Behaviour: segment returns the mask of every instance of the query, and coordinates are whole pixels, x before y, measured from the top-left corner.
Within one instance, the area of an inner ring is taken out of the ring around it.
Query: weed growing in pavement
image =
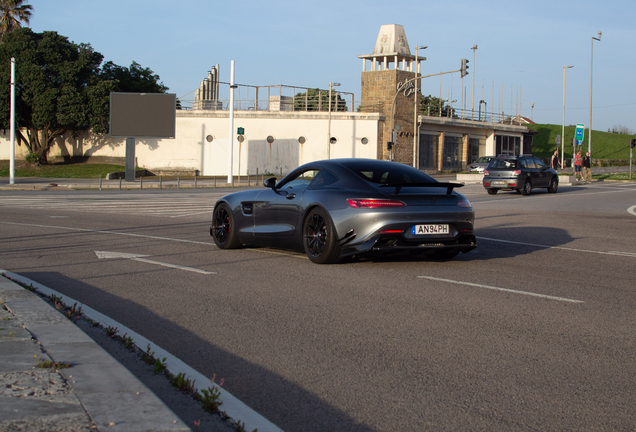
[[[126,333],[120,337],[122,345],[126,348],[130,350],[135,350],[135,345],[134,345],[132,337],[126,335],[128,334]]]
[[[195,392],[194,386],[194,382],[189,379],[185,377],[185,373],[182,372],[177,375],[169,374],[169,379],[171,384],[179,390],[184,392],[193,393]]]
[[[9,321],[7,320],[11,320],[14,318],[8,317],[3,317],[2,320]]]
[[[212,413],[219,413],[219,406],[223,403],[220,397],[220,388],[224,383],[224,379],[221,379],[220,383],[218,387],[213,384],[216,378],[216,373],[211,380],[212,387],[205,389],[201,390],[202,395],[197,392],[194,395],[195,399],[199,400],[202,404],[205,411]]]
[[[118,333],[118,329],[110,326],[108,326],[105,330],[108,337],[112,338]]]
[[[73,366],[73,365],[69,363],[57,362],[53,362],[49,360],[39,360],[37,364],[35,366],[39,368],[54,369],[56,370],[69,368]]]
[[[154,357],[154,350],[152,353],[150,344],[148,344],[146,352],[142,354],[142,360],[146,363],[150,365],[153,365],[155,360]]]
[[[166,358],[165,357],[161,360],[157,359],[156,358],[153,364],[153,371],[157,374],[162,374],[166,372],[167,370],[166,362]]]
[[[6,298],[2,298],[1,300],[0,298],[0,305],[5,305],[6,301]]]

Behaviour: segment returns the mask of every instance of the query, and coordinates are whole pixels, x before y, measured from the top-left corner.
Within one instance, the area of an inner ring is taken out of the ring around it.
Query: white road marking
[[[636,205],[633,206],[627,209],[627,212],[635,216],[636,216]]]
[[[521,291],[510,289],[479,284],[467,282],[453,280],[433,277],[427,276],[418,276],[418,278],[426,279],[436,281],[469,286],[512,293],[514,294],[518,294],[537,297],[552,300],[554,300],[572,303],[584,303],[584,301],[552,296],[529,292]]]
[[[99,259],[128,259],[145,263],[158,265],[171,268],[203,274],[216,274],[216,272],[211,272],[195,268],[165,263],[144,258],[150,255],[145,255],[133,254],[117,252],[99,251],[95,251],[95,253]]]
[[[619,256],[636,257],[636,253],[629,252],[613,251],[597,251],[557,246],[553,246],[537,244],[522,242],[506,240],[489,238],[477,236],[476,238],[480,240],[492,241],[497,242],[513,244],[543,248],[548,249],[555,249],[576,252],[594,253],[597,254]]]
[[[153,239],[171,241],[204,245],[217,247],[213,242],[204,242],[181,239],[169,238],[164,237],[129,233],[110,231],[87,229],[70,227],[52,226],[37,224],[33,224],[10,222],[0,222],[0,224],[24,226],[47,228],[94,233],[105,234],[110,234],[134,237],[148,238]]]
[[[107,234],[127,236],[144,238],[195,244],[217,247],[213,242],[204,242],[180,239],[155,236],[148,235],[127,233],[112,231],[95,230],[69,227],[55,226],[51,226],[39,224],[33,224],[10,222],[0,222],[0,224],[24,226],[44,228],[48,228],[65,230],[85,232],[101,234]],[[294,254],[254,248],[244,250],[273,255],[280,255],[295,258],[308,259],[306,255],[302,254]]]

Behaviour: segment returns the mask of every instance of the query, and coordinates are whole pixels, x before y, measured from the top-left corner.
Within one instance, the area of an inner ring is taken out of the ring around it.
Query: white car
[[[469,164],[467,168],[469,172],[483,173],[485,168],[486,168],[493,157],[485,156],[484,156],[479,158],[474,162],[470,164]]]

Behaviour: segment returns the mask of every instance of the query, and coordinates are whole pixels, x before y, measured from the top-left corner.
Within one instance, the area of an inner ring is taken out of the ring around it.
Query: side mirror
[[[263,183],[263,185],[264,187],[274,189],[276,185],[276,178],[274,177],[273,177],[266,179]]]

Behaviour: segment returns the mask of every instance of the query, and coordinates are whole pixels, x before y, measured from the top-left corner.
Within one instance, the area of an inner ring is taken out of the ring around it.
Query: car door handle
[[[294,193],[291,193],[287,194],[286,198],[290,200],[295,198],[296,196],[296,194]]]

